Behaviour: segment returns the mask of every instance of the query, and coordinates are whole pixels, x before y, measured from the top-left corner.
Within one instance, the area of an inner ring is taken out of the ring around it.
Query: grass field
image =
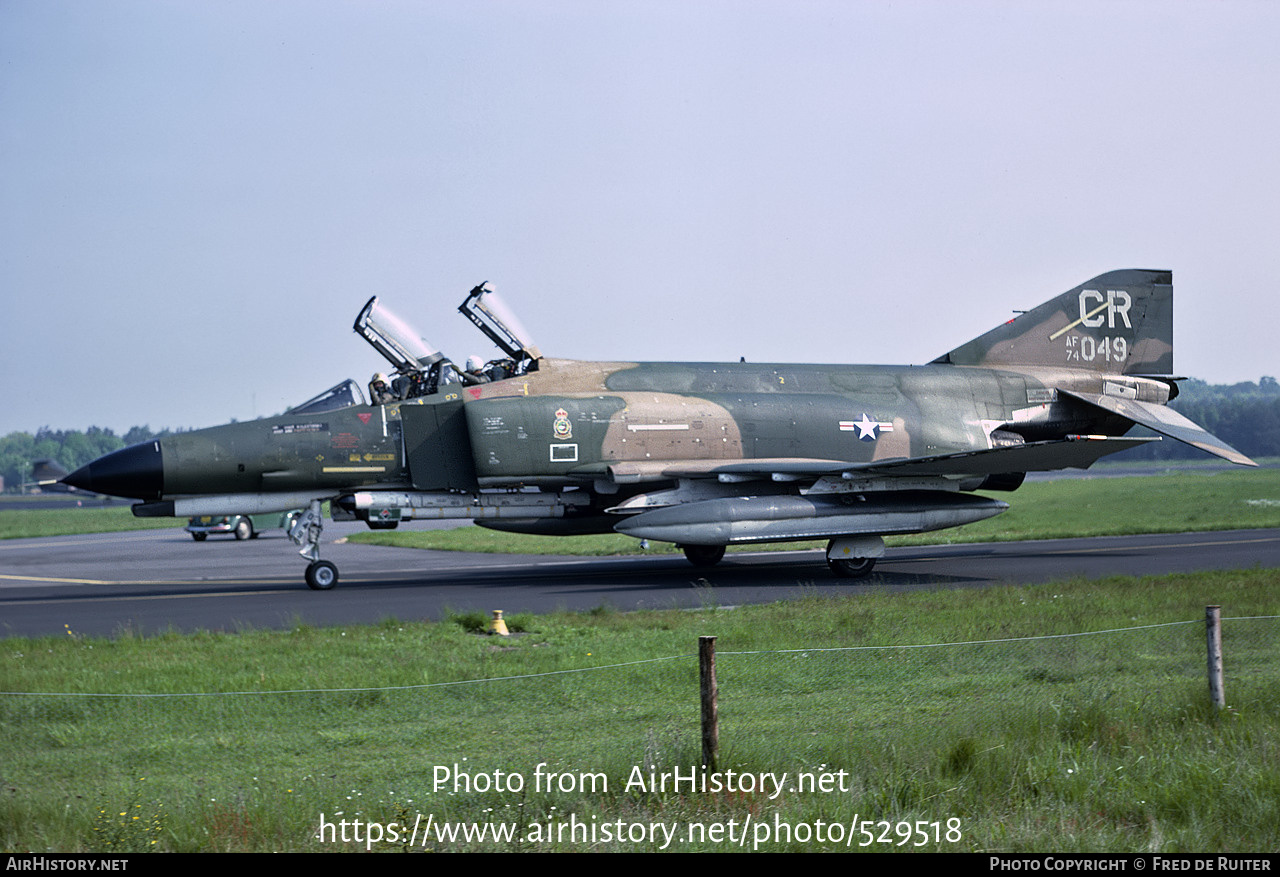
[[[0,508],[0,538],[28,538],[90,533],[182,527],[186,524],[186,519],[160,518],[135,518],[127,505],[112,508],[24,509]]]
[[[895,595],[807,596],[771,606],[633,613],[598,611],[511,619],[518,634],[504,640],[471,633],[482,619],[461,616],[437,624],[391,620],[374,626],[96,640],[76,636],[0,642],[0,842],[5,850],[321,851],[366,849],[365,842],[314,839],[321,818],[406,827],[418,818],[520,828],[516,839],[418,838],[413,849],[654,850],[662,843],[559,835],[577,825],[667,825],[684,837],[672,849],[739,849],[732,839],[690,836],[694,825],[771,827],[747,840],[771,851],[844,848],[814,835],[819,823],[866,843],[857,823],[873,819],[871,849],[893,849],[903,825],[913,827],[905,849],[1041,851],[1258,851],[1280,846],[1280,670],[1277,572],[1258,571]],[[699,761],[697,636],[718,636],[722,771],[789,775],[784,793],[627,786],[635,777],[693,771]],[[1228,709],[1220,714],[1208,704],[1204,675],[1203,606],[1224,605]],[[539,772],[560,772],[569,786],[534,789]],[[492,788],[497,772],[525,781],[520,792]],[[828,781],[826,790],[795,787],[801,772]],[[386,834],[373,850],[405,849]],[[778,837],[783,824],[809,834]]]

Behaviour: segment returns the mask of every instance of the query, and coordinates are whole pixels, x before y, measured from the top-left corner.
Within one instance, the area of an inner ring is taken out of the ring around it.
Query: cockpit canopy
[[[380,304],[376,295],[369,300],[356,318],[353,329],[360,334],[401,373],[421,371],[442,360],[444,356],[406,322]]]
[[[471,290],[458,310],[466,316],[501,350],[517,364],[532,362],[542,358],[539,349],[532,342],[531,337],[505,303],[487,283],[482,283]]]
[[[289,409],[289,414],[314,414],[331,411],[355,405],[364,405],[365,401],[361,388],[354,380],[349,379],[340,383],[296,407]]]
[[[369,300],[356,319],[353,329],[362,336],[392,364],[399,376],[392,382],[394,390],[381,390],[370,387],[371,403],[378,404],[435,394],[441,385],[462,381],[462,376],[457,367],[405,321],[380,304],[376,296]]]
[[[354,380],[345,381],[290,410],[290,414],[316,414],[356,405],[377,404],[432,395],[445,385],[456,384],[471,385],[510,378],[537,369],[541,354],[512,312],[486,283],[473,288],[459,308],[506,356],[469,371],[461,370],[409,324],[381,304],[376,296],[369,299],[356,318],[353,328],[390,363],[398,376],[390,382],[391,389],[371,387],[369,403]]]

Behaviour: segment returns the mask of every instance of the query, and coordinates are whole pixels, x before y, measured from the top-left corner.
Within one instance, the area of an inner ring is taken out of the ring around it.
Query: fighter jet
[[[282,415],[169,436],[111,453],[70,474],[65,482],[87,490],[142,500],[132,508],[137,516],[189,516],[307,509],[290,534],[307,560],[306,583],[319,591],[336,586],[338,568],[319,556],[323,501],[335,518],[359,519],[378,529],[420,519],[469,518],[483,526],[509,532],[565,535],[612,532],[675,543],[697,567],[716,564],[730,545],[828,539],[828,566],[837,577],[865,577],[884,553],[884,536],[949,528],[994,516],[1009,505],[975,491],[1014,491],[1030,471],[1088,467],[1101,457],[1160,437],[1123,438],[1136,424],[1244,466],[1254,462],[1165,405],[1177,394],[1172,345],[1172,276],[1168,270],[1119,270],[1101,275],[920,366],[878,366],[801,364],[585,362],[545,358],[487,284],[475,287],[458,309],[504,352],[498,360],[458,367],[373,297],[361,310],[353,328],[389,361],[396,377],[375,382],[368,402],[356,381],[346,381]]]
[[[93,495],[64,482],[69,473],[65,468],[53,458],[40,458],[32,461],[32,472],[31,481],[23,484],[23,491],[30,489],[38,493],[55,493],[91,496]]]

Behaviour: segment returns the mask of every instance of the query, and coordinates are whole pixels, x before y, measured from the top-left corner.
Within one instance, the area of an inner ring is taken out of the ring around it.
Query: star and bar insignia
[[[844,431],[857,431],[859,441],[875,441],[881,433],[894,431],[892,422],[884,422],[872,420],[867,413],[863,412],[859,421],[844,420],[839,422],[839,430]]]

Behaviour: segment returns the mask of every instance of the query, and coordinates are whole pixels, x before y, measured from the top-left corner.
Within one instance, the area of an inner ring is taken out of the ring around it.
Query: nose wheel
[[[305,573],[305,579],[308,587],[314,590],[330,590],[336,586],[339,577],[336,565],[331,562],[319,559],[319,547],[323,521],[320,500],[312,500],[308,507],[295,521],[289,531],[289,537],[294,543],[302,546],[299,553],[310,562]]]
[[[314,590],[329,590],[336,586],[339,576],[336,565],[329,561],[315,560],[307,567],[305,575],[307,585]]]

